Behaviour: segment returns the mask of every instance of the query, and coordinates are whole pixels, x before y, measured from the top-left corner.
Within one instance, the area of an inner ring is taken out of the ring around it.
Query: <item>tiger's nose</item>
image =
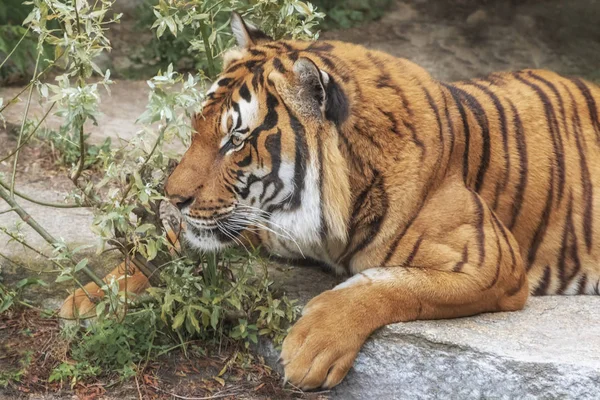
[[[180,211],[184,209],[185,207],[189,206],[193,203],[194,199],[193,197],[184,197],[176,195],[171,195],[173,196],[169,196],[170,202],[177,207]]]

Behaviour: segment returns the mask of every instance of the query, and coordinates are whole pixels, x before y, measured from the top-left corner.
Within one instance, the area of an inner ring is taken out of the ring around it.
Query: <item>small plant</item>
[[[62,127],[59,131],[51,129],[45,129],[40,132],[38,136],[45,144],[49,144],[54,162],[60,166],[71,168],[78,163],[81,153],[79,139],[71,132]],[[105,156],[111,156],[111,138],[106,138],[100,145],[88,144],[85,148],[85,152],[84,171],[99,164]],[[84,140],[88,139],[90,135],[86,133]]]
[[[182,259],[174,262],[165,269],[163,276],[166,283],[165,287],[150,289],[151,294],[158,302],[161,312],[161,319],[177,333],[177,337],[184,342],[195,336],[210,342],[220,341],[223,335],[234,340],[242,341],[247,349],[251,343],[257,344],[259,335],[271,337],[277,345],[281,344],[290,323],[296,319],[299,308],[285,296],[280,299],[274,299],[270,289],[273,281],[269,281],[265,262],[259,258],[257,253],[239,255],[234,249],[220,256],[220,261],[213,255],[206,256],[200,266]],[[258,265],[263,265],[263,270],[259,272],[255,270]]]
[[[119,379],[124,380],[137,374],[137,363],[155,356],[166,347],[158,343],[160,338],[165,343],[164,338],[160,337],[159,330],[163,328],[155,310],[151,305],[147,307],[128,314],[123,319],[107,318],[101,318],[84,330],[78,330],[71,333],[70,360],[62,363],[55,368],[50,376],[49,381],[70,382],[71,388],[79,381],[102,374],[109,375],[116,375]]]
[[[0,278],[0,314],[8,310],[16,304],[25,304],[21,299],[23,290],[28,287],[35,285],[48,286],[43,280],[35,278],[24,278],[9,288],[3,284]]]

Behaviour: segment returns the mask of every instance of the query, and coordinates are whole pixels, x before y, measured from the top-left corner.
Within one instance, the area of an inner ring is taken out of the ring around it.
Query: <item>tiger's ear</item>
[[[314,102],[326,118],[338,125],[342,124],[348,116],[348,101],[342,89],[331,75],[321,69],[311,60],[305,57],[301,57],[294,63],[293,70],[297,81],[304,93],[308,98],[304,100]]]
[[[273,39],[257,28],[250,24],[245,22],[241,16],[241,15],[236,12],[232,12],[231,25],[232,32],[236,40],[237,46],[244,48],[250,47],[263,42],[273,41]]]
[[[295,62],[293,66],[293,71],[296,77],[297,82],[310,99],[317,102],[318,105],[324,113],[325,109],[326,92],[325,89],[330,79],[327,73],[319,69],[313,61],[305,57],[300,57]]]

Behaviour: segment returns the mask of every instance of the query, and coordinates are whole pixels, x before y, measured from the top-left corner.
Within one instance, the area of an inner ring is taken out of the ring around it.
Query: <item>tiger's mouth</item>
[[[212,251],[227,247],[240,241],[239,237],[248,225],[244,224],[239,221],[233,221],[233,212],[225,216],[221,216],[217,219],[205,219],[195,218],[188,215],[184,216],[186,223],[186,229],[185,236],[191,245],[201,250]]]

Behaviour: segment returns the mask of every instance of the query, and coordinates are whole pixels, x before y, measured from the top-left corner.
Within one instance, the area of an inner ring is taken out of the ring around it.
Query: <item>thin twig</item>
[[[56,208],[72,209],[75,208],[86,208],[91,207],[86,205],[72,204],[53,203],[37,200],[23,193],[18,191],[15,189],[14,193],[19,197],[32,203],[47,207]],[[0,180],[0,185],[7,189],[8,189],[5,183]]]
[[[12,50],[6,57],[2,62],[0,65],[0,70],[16,50],[27,35],[29,33],[31,26],[28,26],[27,29],[22,36],[18,42],[13,48]]]
[[[17,144],[17,148],[20,147],[28,115],[32,97],[33,91],[33,85],[31,85],[29,89],[28,97],[26,105],[25,111],[21,125]],[[19,150],[17,150],[14,157],[13,167],[11,180],[10,185],[10,194],[11,198],[14,198],[14,189],[16,173],[19,155]],[[38,50],[32,81],[36,78],[39,66],[39,62],[41,57],[42,52]]]
[[[50,273],[58,271],[56,270],[35,270],[15,261],[7,256],[0,252],[0,257],[3,258],[12,264],[19,267],[20,268],[28,270],[39,274],[40,273]]]
[[[151,150],[146,157],[138,169],[140,173],[142,170],[149,161],[157,149],[164,135],[165,129],[166,131],[166,126],[161,129],[161,130]],[[121,203],[125,201],[134,183],[130,182],[127,186],[122,196]]]
[[[140,388],[137,375],[136,374],[135,379],[136,385],[138,393],[139,399],[139,400],[143,400],[142,394]]]
[[[0,163],[1,163],[9,159],[14,155],[23,147],[24,147],[33,136],[36,132],[42,123],[46,118],[55,105],[56,103],[57,102],[53,102],[42,118],[38,123],[34,129],[32,131],[23,141],[20,146],[19,146],[14,150],[6,156],[4,158],[0,159]]]
[[[21,198],[33,203],[44,206],[48,207],[57,208],[81,208],[90,207],[85,205],[69,204],[53,203],[41,201],[33,198],[23,193],[18,191],[15,188],[14,194]],[[0,186],[1,186],[8,190],[9,188],[7,184],[0,180]]]
[[[227,397],[239,393],[237,392],[232,392],[220,394],[218,393],[214,395],[206,397],[189,397],[178,395],[174,393],[161,389],[153,385],[147,385],[154,389],[166,394],[170,395],[176,398],[184,400],[209,400]]]

